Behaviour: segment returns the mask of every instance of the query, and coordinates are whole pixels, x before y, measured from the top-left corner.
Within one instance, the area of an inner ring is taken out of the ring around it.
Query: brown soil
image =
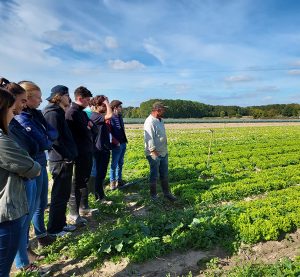
[[[216,249],[211,251],[197,251],[193,250],[182,253],[177,252],[163,257],[157,257],[156,259],[140,264],[130,264],[125,259],[117,263],[107,262],[100,268],[82,276],[113,276],[118,277],[137,276],[152,277],[159,276],[164,277],[168,274],[175,277],[185,275],[192,271],[193,276],[205,276],[205,263],[214,257],[220,258],[219,264],[226,270],[246,262],[261,263],[274,263],[282,258],[287,257],[292,259],[299,255],[300,243],[300,230],[299,230],[292,234],[282,241],[272,241],[263,243],[259,243],[251,247],[245,245],[241,247],[240,252],[236,255],[231,257],[227,257],[225,252],[220,249]]]

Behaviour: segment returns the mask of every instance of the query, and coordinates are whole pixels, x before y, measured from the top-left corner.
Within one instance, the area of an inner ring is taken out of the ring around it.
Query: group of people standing
[[[0,277],[8,277],[13,261],[18,269],[27,272],[36,272],[43,273],[42,269],[36,266],[32,261],[41,258],[31,248],[29,242],[29,229],[32,221],[37,240],[40,247],[49,245],[55,241],[56,237],[63,236],[73,231],[79,226],[86,225],[87,221],[83,216],[94,211],[89,207],[88,198],[89,193],[93,192],[97,201],[105,201],[104,183],[110,159],[110,186],[112,190],[124,185],[122,174],[127,141],[122,114],[122,102],[118,100],[109,101],[107,97],[103,95],[92,96],[91,92],[85,87],[81,86],[74,90],[74,103],[70,99],[68,86],[58,85],[52,88],[50,96],[46,99],[49,103],[42,111],[38,109],[42,101],[41,89],[32,81],[11,82],[1,77],[0,82]],[[175,196],[170,192],[168,178],[168,158],[167,139],[164,123],[162,119],[167,107],[160,102],[156,102],[152,105],[152,110],[144,125],[144,134],[145,154],[150,166],[150,195],[153,202],[158,200],[156,188],[159,178],[164,197],[171,201],[176,201]],[[44,213],[48,203],[48,179],[47,162],[53,180],[48,223],[45,227]],[[66,214],[68,204],[69,208],[68,225]]]
[[[0,235],[0,276],[8,277],[14,259],[17,268],[27,272],[43,272],[32,261],[40,257],[30,248],[29,239],[29,229],[31,221],[40,247],[46,246],[54,242],[56,237],[65,235],[75,230],[78,226],[87,224],[87,220],[82,216],[91,212],[88,202],[88,184],[93,167],[96,176],[93,190],[98,201],[105,201],[104,182],[107,171],[111,152],[112,156],[110,172],[110,181],[112,190],[123,185],[122,170],[127,140],[121,114],[122,108],[122,102],[116,99],[110,103],[106,96],[100,95],[93,97],[91,92],[85,87],[81,86],[76,89],[74,93],[75,102],[71,102],[68,87],[61,85],[53,87],[50,95],[47,99],[48,104],[41,112],[38,108],[42,101],[41,89],[32,81],[22,81],[18,83],[11,82],[1,77],[0,82]],[[53,181],[49,211],[49,222],[45,227],[44,215],[48,202],[48,184],[47,161]],[[70,211],[68,225],[66,214],[68,202]]]

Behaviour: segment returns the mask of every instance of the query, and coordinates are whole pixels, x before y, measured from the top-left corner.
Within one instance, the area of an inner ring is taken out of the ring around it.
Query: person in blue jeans
[[[111,108],[113,112],[113,115],[109,122],[108,121],[110,131],[112,136],[112,156],[110,170],[110,185],[112,190],[125,184],[122,178],[122,171],[124,162],[124,158],[126,150],[127,138],[125,133],[125,129],[123,120],[122,115],[122,102],[118,100],[113,100],[110,104]]]
[[[14,259],[19,246],[21,236],[23,235],[21,231],[24,218],[28,212],[28,206],[23,178],[33,178],[39,174],[40,170],[40,165],[31,158],[26,151],[22,149],[19,145],[8,136],[8,125],[14,116],[13,112],[15,108],[14,104],[15,100],[13,95],[4,88],[0,88],[0,175],[0,260],[0,277],[8,277]]]
[[[162,119],[167,107],[161,102],[155,102],[152,107],[152,111],[145,121],[144,126],[144,132],[145,154],[150,166],[150,196],[155,202],[158,198],[156,189],[157,185],[158,178],[160,178],[162,190],[165,198],[171,201],[175,201],[176,197],[171,193],[169,188],[168,173],[168,155],[167,138],[164,123]]]
[[[48,198],[48,186],[47,163],[45,152],[45,150],[49,150],[52,148],[53,142],[57,139],[58,135],[57,131],[50,125],[46,121],[41,111],[37,109],[42,101],[42,96],[40,88],[34,83],[30,81],[20,81],[18,84],[25,89],[27,97],[27,107],[18,115],[14,118],[27,130],[30,131],[30,136],[37,142],[39,149],[35,159],[41,166],[41,173],[36,179],[37,193],[36,202],[36,206],[32,221],[33,222],[35,234],[38,240],[38,243],[40,247],[46,246],[54,242],[55,238],[47,234],[44,219],[44,213],[47,206]]]
[[[29,245],[29,229],[30,225],[36,205],[36,193],[37,189],[36,184],[36,178],[23,180],[25,187],[28,204],[29,212],[24,218],[22,226],[20,230],[21,234],[21,238],[19,246],[15,259],[16,267],[23,270],[31,267],[31,271],[34,267],[30,262],[35,260],[39,258],[37,254],[33,252]],[[10,122],[9,127],[9,135],[13,140],[17,142],[19,146],[26,150],[32,159],[35,159],[36,155],[38,151],[38,146],[34,139],[33,140],[30,134],[30,131],[28,131],[22,126],[21,126],[17,120],[13,118]],[[5,87],[15,98],[15,102],[14,115],[19,115],[26,105],[27,101],[26,94],[25,90],[17,84],[10,81]],[[38,270],[37,266],[35,270]]]
[[[95,192],[95,197],[100,201],[105,201],[104,183],[110,158],[111,143],[109,130],[106,123],[112,116],[112,111],[108,100],[106,96],[102,95],[98,95],[91,99],[90,103],[93,108],[93,111],[91,115],[91,119],[94,125],[92,130],[94,139],[94,157],[96,164]]]

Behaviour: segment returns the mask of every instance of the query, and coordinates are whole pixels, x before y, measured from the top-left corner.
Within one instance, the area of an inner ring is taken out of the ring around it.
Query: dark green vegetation
[[[97,218],[100,225],[88,227],[79,235],[61,239],[44,252],[48,255],[47,262],[53,262],[64,256],[79,260],[90,258],[95,265],[99,265],[106,259],[118,259],[125,256],[132,262],[141,262],[179,250],[183,251],[191,249],[210,249],[218,244],[230,253],[234,253],[242,243],[252,244],[260,241],[277,240],[300,227],[300,208],[299,204],[300,192],[300,127],[250,127],[246,128],[233,128],[215,129],[213,136],[209,130],[190,129],[186,130],[168,130],[169,144],[169,172],[172,192],[178,197],[179,201],[173,204],[162,198],[156,203],[150,202],[146,177],[149,171],[143,150],[143,130],[128,130],[129,142],[125,168],[125,178],[130,181],[138,180],[138,182],[130,187],[121,191],[108,192],[112,205],[101,204],[93,202],[93,206],[99,207],[100,213]],[[280,270],[284,268],[294,267],[299,271],[299,263],[288,262],[269,269],[250,265],[240,268],[240,272],[249,272],[245,276],[264,276],[251,272],[260,272],[268,270]],[[209,151],[210,141],[212,142],[210,156]]]
[[[209,277],[227,276],[230,277],[242,277],[249,276],[254,277],[269,276],[267,277],[276,276],[288,276],[293,277],[300,276],[300,266],[299,257],[294,261],[288,259],[284,259],[273,264],[266,265],[264,264],[256,264],[246,263],[233,268],[233,269],[226,271],[219,267],[218,259],[212,259],[207,265],[208,270],[207,270],[205,275]],[[191,273],[188,277],[192,277]]]
[[[156,99],[152,99],[140,104],[140,107],[130,107],[124,108],[124,117],[129,118],[146,118],[151,110],[152,102],[158,101],[162,101],[169,107],[166,114],[166,118],[192,118],[215,117],[235,117],[250,116],[254,118],[269,118],[294,117],[299,118],[300,114],[300,104],[276,104],[261,106],[253,106],[247,107],[231,106],[209,105],[194,101],[180,100]]]

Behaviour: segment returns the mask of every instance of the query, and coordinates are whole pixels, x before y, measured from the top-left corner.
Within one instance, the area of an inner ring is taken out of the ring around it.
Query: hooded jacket
[[[45,166],[47,163],[46,159],[45,150],[51,150],[53,142],[57,137],[57,131],[53,127],[48,124],[40,111],[35,109],[26,108],[26,109],[22,111],[19,115],[15,116],[15,119],[25,128],[28,133],[36,142],[38,144],[39,150],[36,156],[36,160],[41,164],[39,165]]]
[[[31,158],[26,151],[19,147],[19,145],[15,142],[0,129],[0,205],[0,223],[17,219],[28,213],[28,207],[26,193],[23,178],[34,178],[40,173],[40,165]]]
[[[49,160],[53,162],[64,161],[73,161],[78,154],[76,145],[71,132],[65,119],[65,112],[60,106],[56,104],[50,103],[44,108],[43,113],[45,119],[47,123],[56,129],[58,133],[58,138],[53,142],[52,149],[48,151],[49,156]]]
[[[25,129],[14,117],[10,122],[9,127],[9,135],[13,140],[17,142],[20,147],[27,151],[30,156],[35,160],[36,158],[37,153],[39,149],[38,145],[34,139],[30,136],[30,132]]]

